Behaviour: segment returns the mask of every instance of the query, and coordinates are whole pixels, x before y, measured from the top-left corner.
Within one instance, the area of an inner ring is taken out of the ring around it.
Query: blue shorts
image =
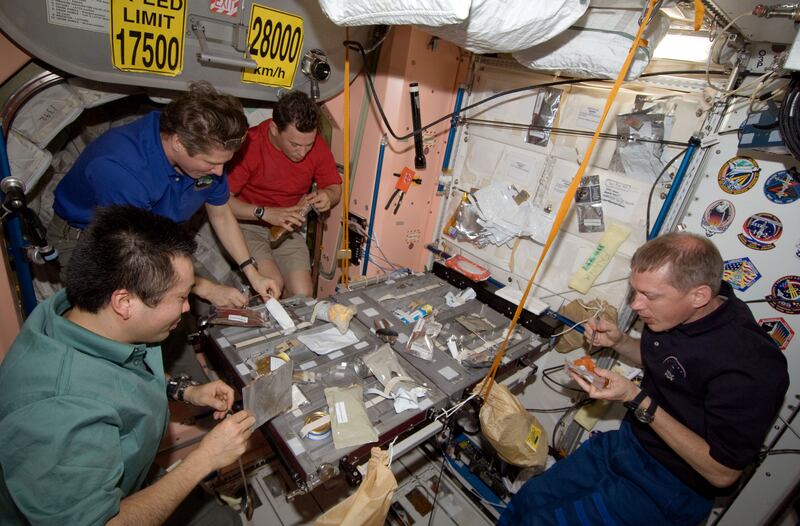
[[[498,522],[498,526],[543,525],[561,526],[630,525],[636,526],[681,525],[697,525],[706,519],[712,508],[712,501],[698,494],[683,483],[647,452],[643,448],[633,434],[630,424],[625,421],[619,431],[606,432],[592,438],[566,458],[557,463],[543,474],[528,481],[513,498]]]

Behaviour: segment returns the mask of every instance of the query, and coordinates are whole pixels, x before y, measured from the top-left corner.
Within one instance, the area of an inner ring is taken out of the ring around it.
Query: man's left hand
[[[588,382],[581,376],[571,371],[569,373],[573,380],[594,399],[599,399],[621,401],[625,402],[633,399],[640,389],[631,381],[621,375],[606,369],[599,368],[595,368],[593,374],[599,377],[607,380],[607,385],[601,389]]]
[[[306,196],[306,199],[309,204],[311,204],[318,213],[322,213],[330,210],[331,206],[331,199],[329,194],[324,190],[318,190],[311,193]]]
[[[234,391],[230,386],[219,380],[200,385],[187,387],[184,392],[184,401],[196,406],[205,407],[210,407],[214,409],[214,419],[219,420],[224,418],[233,405],[234,399]]]

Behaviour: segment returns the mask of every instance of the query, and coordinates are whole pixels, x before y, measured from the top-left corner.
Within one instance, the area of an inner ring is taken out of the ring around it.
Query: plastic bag
[[[324,389],[331,417],[332,432],[335,449],[340,449],[374,442],[378,441],[378,435],[371,423],[367,414],[363,398],[363,390],[361,386],[352,386],[348,388],[333,387]]]
[[[507,462],[520,467],[545,467],[548,450],[548,441],[546,431],[532,414],[528,413],[517,398],[504,385],[495,383],[492,387],[488,398],[480,409],[479,418],[483,435],[494,448],[500,457]],[[477,393],[483,387],[483,381],[474,388]]]
[[[371,449],[371,457],[367,466],[367,473],[355,493],[326,512],[315,522],[315,526],[382,526],[386,519],[395,492],[397,488],[397,482],[388,464],[388,453],[376,447]]]
[[[433,357],[434,345],[433,341],[441,330],[442,325],[434,320],[433,316],[419,319],[416,324],[409,339],[406,343],[405,352],[413,355],[425,360],[432,361]]]
[[[617,309],[609,304],[604,300],[596,299],[589,301],[574,300],[561,308],[559,312],[568,318],[577,322],[591,318],[597,314],[600,318],[604,319],[607,323],[616,325],[618,318]],[[577,331],[572,330],[565,333],[560,337],[555,349],[561,353],[566,353],[580,347],[589,347],[582,334]]]
[[[341,334],[345,334],[348,329],[350,321],[357,312],[357,309],[353,306],[346,306],[328,301],[320,301],[314,307],[310,321],[313,324],[317,317],[325,321],[327,321],[335,325]]]
[[[213,325],[224,325],[246,327],[265,327],[269,325],[266,315],[264,311],[259,312],[248,308],[232,308],[212,307],[211,313],[208,319],[208,324]]]

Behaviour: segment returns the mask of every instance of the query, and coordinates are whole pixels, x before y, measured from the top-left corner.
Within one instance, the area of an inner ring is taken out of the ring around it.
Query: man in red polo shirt
[[[331,151],[317,132],[320,115],[318,106],[303,92],[291,91],[280,98],[275,105],[272,118],[250,129],[244,145],[231,162],[229,180],[231,194],[230,205],[240,224],[243,234],[260,273],[275,280],[286,291],[285,296],[311,296],[313,292],[311,280],[309,252],[302,234],[297,231],[306,223],[306,214],[312,207],[319,213],[324,213],[337,204],[341,196],[341,180]],[[316,183],[316,189],[312,191],[312,183]]]

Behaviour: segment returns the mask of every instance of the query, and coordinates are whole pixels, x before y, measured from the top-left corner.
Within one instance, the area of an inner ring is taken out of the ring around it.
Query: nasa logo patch
[[[749,258],[745,257],[725,261],[723,269],[723,280],[729,283],[735,289],[739,291],[745,291],[757,281],[762,276]]]
[[[794,335],[794,332],[785,320],[781,317],[775,318],[767,318],[758,320],[758,324],[775,342],[781,350],[785,350],[791,341]]]
[[[746,246],[752,249],[761,251],[775,248],[774,242],[781,236],[783,228],[782,223],[775,215],[763,212],[752,215],[743,224],[744,233],[737,235],[738,239]]]
[[[728,160],[720,169],[718,173],[718,184],[723,191],[730,194],[740,194],[745,192],[754,186],[757,181],[759,175],[760,169],[756,161],[749,157],[735,157]]]
[[[764,192],[767,198],[771,201],[780,204],[788,204],[800,199],[800,173],[797,172],[796,168],[793,167],[788,170],[780,171],[774,173],[764,182]]]
[[[775,309],[786,314],[800,314],[800,277],[795,275],[787,275],[776,280],[771,289],[771,295],[768,299],[768,303]]]
[[[707,207],[701,220],[701,226],[705,231],[707,236],[711,237],[712,235],[725,232],[733,221],[735,214],[734,204],[727,200],[722,199],[713,202]]]

